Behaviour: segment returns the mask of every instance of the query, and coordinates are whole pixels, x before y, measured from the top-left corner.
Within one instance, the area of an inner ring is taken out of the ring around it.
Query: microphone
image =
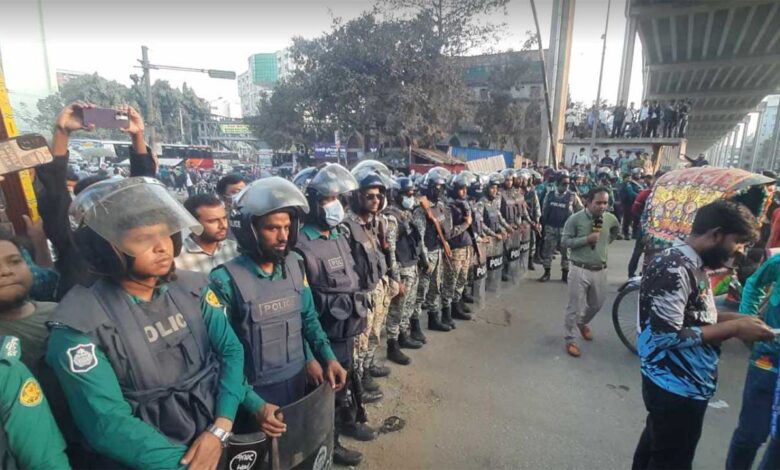
[[[591,233],[600,233],[603,225],[603,216],[597,216],[599,217],[594,217],[593,222],[593,224]],[[591,245],[592,250],[595,250],[596,245]]]

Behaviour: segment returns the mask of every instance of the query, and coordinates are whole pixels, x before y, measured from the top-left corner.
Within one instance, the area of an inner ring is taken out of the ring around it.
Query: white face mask
[[[404,209],[411,210],[416,204],[416,200],[414,196],[403,196],[402,198],[401,205]]]
[[[342,205],[338,199],[337,199],[323,206],[323,210],[325,215],[325,222],[331,227],[336,227],[343,221],[345,213]]]

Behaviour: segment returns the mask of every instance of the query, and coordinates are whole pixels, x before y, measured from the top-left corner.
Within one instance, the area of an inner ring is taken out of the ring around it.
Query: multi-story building
[[[60,89],[68,82],[73,79],[86,74],[87,73],[66,70],[60,69],[56,69],[56,81],[58,89]]]
[[[263,94],[272,92],[274,86],[292,72],[294,66],[291,58],[289,48],[269,53],[259,53],[251,55],[248,59],[248,70],[238,76],[238,90],[241,103],[242,116],[251,116],[257,114],[257,104]]]

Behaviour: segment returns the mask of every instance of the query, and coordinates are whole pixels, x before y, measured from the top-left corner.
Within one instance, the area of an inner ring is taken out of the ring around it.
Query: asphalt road
[[[503,290],[470,322],[458,322],[458,330],[448,333],[426,332],[430,341],[424,349],[408,352],[414,361],[407,367],[392,364],[392,376],[379,380],[386,397],[380,403],[369,405],[370,424],[377,425],[388,416],[397,415],[408,422],[402,431],[383,435],[368,444],[344,438],[344,444],[364,451],[365,461],[361,468],[463,468],[628,469],[646,416],[642,401],[638,359],[619,342],[611,323],[611,305],[618,287],[624,281],[632,244],[619,240],[611,246],[609,274],[609,299],[592,324],[595,337],[593,342],[580,341],[583,357],[571,358],[565,352],[562,336],[566,291],[557,266],[553,267],[553,280],[545,284],[536,283],[540,267],[521,284]],[[719,391],[710,403],[722,400],[728,407],[708,409],[694,468],[722,469],[731,436],[738,418],[748,353],[746,346],[733,340],[725,344],[721,362]]]

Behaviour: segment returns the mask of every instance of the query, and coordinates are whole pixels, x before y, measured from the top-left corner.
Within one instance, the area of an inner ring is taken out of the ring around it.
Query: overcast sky
[[[292,0],[43,0],[43,22],[52,74],[57,68],[97,74],[130,85],[129,74],[140,72],[134,68],[141,53],[141,45],[149,46],[151,63],[192,67],[232,70],[239,74],[246,70],[248,55],[259,52],[271,52],[286,47],[293,36],[314,37],[328,30],[333,16],[351,19],[373,5],[373,0],[316,1]],[[0,45],[8,87],[18,96],[41,93],[45,85],[41,33],[36,0],[0,0],[3,22],[0,32]],[[607,0],[578,0],[576,9],[570,78],[571,96],[576,101],[594,101],[596,94]],[[616,99],[625,22],[625,0],[613,0],[611,10],[602,96],[612,102]],[[164,79],[179,87],[184,81],[206,100],[225,99],[238,102],[236,81],[211,79],[201,74],[160,71],[152,71],[152,79]],[[497,20],[507,22],[506,34],[496,49],[521,48],[526,31],[534,28],[529,0],[510,0],[507,16],[493,16]],[[641,95],[641,44],[637,42],[630,99],[637,102]],[[544,45],[548,46],[552,0],[537,0]]]

